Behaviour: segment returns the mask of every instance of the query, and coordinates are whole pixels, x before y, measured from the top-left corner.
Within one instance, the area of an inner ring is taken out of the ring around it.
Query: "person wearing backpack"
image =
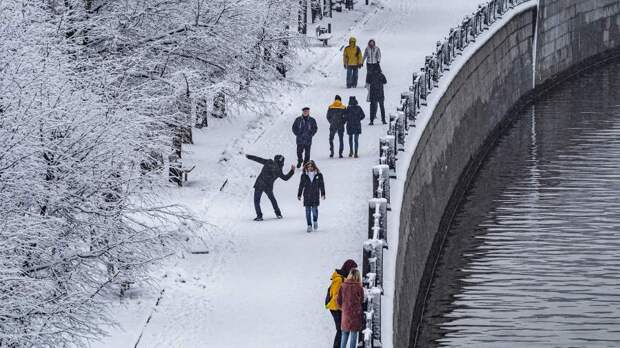
[[[346,111],[346,126],[347,132],[349,139],[349,149],[350,147],[349,157],[353,157],[358,158],[359,136],[362,132],[362,127],[361,122],[365,117],[364,111],[362,109],[359,105],[355,96],[350,96],[349,101],[349,105]]]
[[[302,194],[303,196],[303,203],[306,212],[307,228],[308,233],[312,232],[313,227],[316,232],[318,229],[318,207],[320,203],[320,198],[325,199],[325,188],[323,176],[314,161],[312,159],[304,165],[303,172],[300,178],[300,182],[298,190],[298,200],[302,200]]]
[[[338,134],[339,140],[339,158],[343,158],[344,143],[343,139],[345,127],[346,120],[345,116],[346,106],[342,103],[340,95],[336,95],[333,103],[329,107],[327,113],[327,119],[330,125],[329,141],[330,149],[330,158],[333,158],[334,154],[334,144],[333,144],[335,135]]]
[[[357,339],[358,335],[363,329],[364,322],[363,317],[364,290],[362,284],[360,271],[356,268],[352,268],[346,280],[341,285],[337,298],[337,302],[341,309],[342,314],[341,323],[341,341],[340,348],[345,348],[350,341],[349,348],[357,348]]]
[[[343,61],[344,67],[347,71],[346,88],[356,88],[358,80],[358,72],[359,68],[363,67],[364,59],[360,48],[356,44],[356,38],[352,37],[349,40],[349,45],[344,49],[343,56]]]
[[[325,308],[329,310],[335,323],[336,331],[333,344],[333,348],[339,348],[341,343],[341,325],[342,313],[340,307],[337,302],[337,298],[342,284],[349,273],[351,269],[359,267],[354,260],[349,259],[345,261],[341,268],[334,271],[331,277],[331,283],[327,290],[327,294],[325,300]]]

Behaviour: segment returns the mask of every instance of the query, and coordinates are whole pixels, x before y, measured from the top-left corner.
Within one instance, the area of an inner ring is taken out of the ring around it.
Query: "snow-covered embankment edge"
[[[400,163],[396,168],[396,175],[398,179],[391,182],[391,202],[392,214],[388,214],[388,229],[387,234],[391,249],[385,254],[384,265],[384,289],[382,319],[382,331],[383,345],[388,348],[393,346],[395,293],[396,287],[396,268],[397,252],[399,248],[401,210],[403,203],[406,180],[413,157],[417,149],[420,139],[437,107],[454,79],[467,64],[472,57],[493,38],[498,31],[520,14],[538,6],[538,0],[532,0],[515,6],[490,26],[488,30],[476,37],[476,41],[470,44],[463,50],[461,55],[457,56],[450,66],[450,70],[445,72],[436,88],[427,97],[427,106],[422,107],[417,117],[415,128],[410,128],[404,150],[398,157]]]

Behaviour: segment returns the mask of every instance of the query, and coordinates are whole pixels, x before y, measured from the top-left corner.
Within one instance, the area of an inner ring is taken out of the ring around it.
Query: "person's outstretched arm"
[[[284,180],[284,181],[288,181],[294,174],[295,169],[294,165],[291,165],[291,169],[290,170],[286,175],[282,172],[280,174],[280,178]]]
[[[248,159],[259,163],[264,165],[269,161],[266,159],[264,159],[257,156],[247,154],[246,157]]]

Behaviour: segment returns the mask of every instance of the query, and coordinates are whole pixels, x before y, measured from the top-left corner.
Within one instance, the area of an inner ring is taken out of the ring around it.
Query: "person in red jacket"
[[[350,348],[357,348],[357,338],[359,333],[363,328],[363,311],[362,307],[364,300],[364,290],[362,284],[360,271],[356,268],[352,268],[345,282],[341,286],[338,295],[337,302],[341,308],[342,313],[341,326],[342,331],[340,348],[346,348],[348,340]]]
[[[341,325],[342,313],[340,307],[337,302],[338,293],[342,284],[350,272],[351,269],[359,267],[354,260],[349,259],[344,262],[341,268],[334,271],[331,277],[331,282],[325,301],[325,306],[330,312],[335,322],[336,332],[333,343],[333,348],[339,348],[341,341]]]

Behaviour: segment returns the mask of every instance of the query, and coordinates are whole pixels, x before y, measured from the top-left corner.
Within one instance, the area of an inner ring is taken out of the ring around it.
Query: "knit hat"
[[[310,110],[310,108],[306,106],[307,107],[303,107],[302,110],[303,111]]]

